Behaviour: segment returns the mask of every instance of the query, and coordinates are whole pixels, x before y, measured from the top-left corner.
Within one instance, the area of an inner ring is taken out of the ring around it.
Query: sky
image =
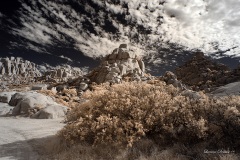
[[[191,56],[194,51],[201,51],[214,59],[227,64],[233,67],[239,64],[240,54],[240,50],[239,46],[240,40],[240,1],[236,0],[130,0],[35,0],[11,0],[11,2],[7,1],[0,2],[0,55],[21,56],[25,58],[50,64],[55,64],[66,63],[76,65],[93,67],[97,65],[100,58],[109,54],[122,43],[127,43],[136,53],[145,58],[145,63],[149,64],[148,69],[157,72],[163,68],[169,69],[182,63]]]

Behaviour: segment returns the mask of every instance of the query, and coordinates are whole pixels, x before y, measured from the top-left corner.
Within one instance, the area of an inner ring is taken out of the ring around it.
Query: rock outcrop
[[[9,75],[7,76],[16,75],[20,75],[24,77],[37,77],[41,76],[41,74],[37,69],[35,64],[29,61],[23,59],[19,57],[15,58],[16,57],[13,57],[9,58],[0,58],[0,75]]]
[[[69,80],[69,79],[73,79],[75,78],[83,75],[83,73],[80,68],[76,67],[72,67],[68,65],[64,65],[62,66],[57,66],[57,67],[45,72],[43,77],[42,78],[44,81],[49,82],[65,82]]]
[[[36,77],[40,77],[42,75],[40,71],[37,69],[37,65],[36,64],[26,60],[21,59],[23,58],[17,57],[13,57],[9,58],[0,58],[0,90],[4,91],[8,89],[13,85],[28,84],[33,83],[36,81]]]
[[[233,72],[227,66],[213,62],[209,59],[205,57],[203,53],[197,53],[193,58],[188,61],[182,66],[178,67],[175,71],[177,78],[180,80],[185,84],[192,87],[193,90],[204,90],[208,92],[217,87],[220,86],[236,81],[237,81],[238,78],[240,81],[239,71],[237,70]],[[238,73],[239,75],[236,74]]]
[[[127,44],[122,44],[119,46],[120,47],[113,50],[112,54],[109,55],[105,57],[98,68],[94,69],[91,73],[87,75],[93,83],[94,82],[95,82],[99,84],[102,83],[106,82],[115,83],[120,83],[123,79],[127,77],[131,80],[141,81],[142,80],[148,80],[146,79],[150,77],[145,73],[145,67],[144,63],[141,58],[137,54],[132,51],[128,49]]]

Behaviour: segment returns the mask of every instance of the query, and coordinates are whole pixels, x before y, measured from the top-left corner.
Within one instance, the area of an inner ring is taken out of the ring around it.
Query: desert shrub
[[[59,92],[52,90],[42,90],[38,91],[38,92],[48,96],[52,97],[55,101],[56,102],[62,105],[69,107],[69,109],[74,108],[74,107],[79,105],[80,98],[79,97],[77,94],[77,90],[75,89],[64,89],[60,92]]]
[[[148,83],[142,82],[125,82],[121,84],[116,84],[111,86],[105,85],[97,86],[95,90],[85,92],[84,97],[89,100],[75,108],[67,115],[66,119],[67,125],[58,134],[70,144],[77,143],[81,141],[86,141],[95,145],[106,143],[110,143],[114,145],[118,144],[131,146],[137,141],[144,137],[152,139],[158,143],[174,143],[179,142],[189,145],[199,141],[208,140],[210,136],[214,136],[220,141],[222,137],[235,138],[239,138],[240,132],[239,116],[240,102],[240,97],[225,97],[221,99],[214,99],[202,94],[202,99],[193,99],[181,95],[179,90],[170,85],[165,85],[165,83],[160,81],[152,81]]]

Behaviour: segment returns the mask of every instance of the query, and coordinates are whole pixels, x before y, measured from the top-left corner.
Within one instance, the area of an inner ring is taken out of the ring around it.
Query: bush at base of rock
[[[157,143],[175,143],[179,142],[185,144],[193,144],[200,141],[208,141],[218,147],[228,146],[234,149],[239,148],[240,141],[236,140],[240,135],[240,125],[239,121],[240,111],[240,96],[224,97],[220,99],[212,99],[202,94],[198,94],[203,98],[199,100],[193,99],[186,96],[180,95],[178,90],[171,85],[165,85],[165,83],[160,81],[155,81],[150,84],[146,83],[131,83],[115,84],[110,87],[101,85],[91,92],[89,91],[83,95],[88,101],[75,108],[68,114],[66,119],[68,123],[58,134],[68,143],[73,144],[78,143],[82,141],[86,141],[95,145],[104,143],[106,144],[125,145],[132,146],[133,143],[144,137],[146,137],[157,141]]]

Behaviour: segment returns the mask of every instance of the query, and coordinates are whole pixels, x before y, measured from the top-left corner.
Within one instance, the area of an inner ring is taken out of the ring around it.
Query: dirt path
[[[38,159],[39,155],[34,150],[33,143],[30,142],[38,143],[41,138],[43,138],[56,134],[57,131],[61,129],[64,125],[63,123],[59,123],[63,120],[62,119],[52,120],[40,119],[42,120],[36,119],[21,118],[7,117],[0,117],[0,160],[34,160]]]

